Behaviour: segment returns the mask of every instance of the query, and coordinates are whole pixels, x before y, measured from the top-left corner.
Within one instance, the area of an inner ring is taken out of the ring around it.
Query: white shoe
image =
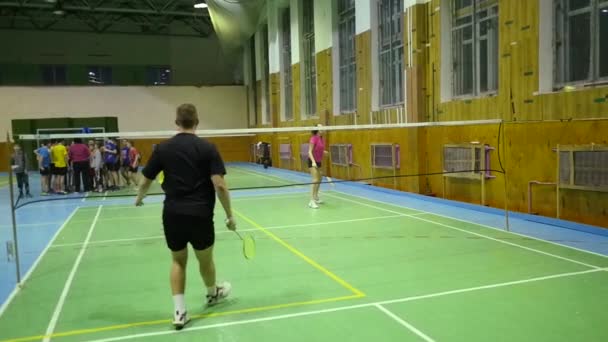
[[[189,315],[188,317],[187,311],[182,313],[178,312],[180,311],[175,311],[174,317],[173,324],[176,330],[180,330],[184,328],[184,327],[190,320]]]
[[[313,201],[317,204],[321,204],[325,202],[324,201],[320,199],[316,199]]]
[[[315,209],[319,209],[319,207],[315,201],[313,200],[311,200],[308,205],[310,207],[308,208]]]
[[[208,306],[212,306],[217,304],[224,300],[227,296],[228,297],[231,292],[231,284],[228,282],[224,282],[216,286],[216,294],[214,295],[209,295],[209,293],[206,297]]]

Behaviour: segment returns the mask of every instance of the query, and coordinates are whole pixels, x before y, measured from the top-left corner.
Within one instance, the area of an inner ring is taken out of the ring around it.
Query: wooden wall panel
[[[250,159],[250,146],[254,141],[254,137],[245,136],[241,137],[215,137],[205,138],[216,146],[225,162],[248,162]],[[151,156],[154,144],[158,144],[167,139],[139,139],[137,140],[133,140],[133,145],[139,152],[142,156],[142,165],[145,165]]]
[[[591,118],[608,117],[608,87],[589,88],[572,92],[560,92],[538,95],[539,85],[539,1],[519,1],[499,0],[499,86],[496,96],[457,100],[444,103],[440,103],[441,37],[441,25],[440,12],[435,11],[440,5],[440,0],[434,0],[427,4],[426,12],[429,30],[428,37],[430,45],[428,62],[426,63],[427,99],[426,107],[429,112],[428,119],[440,121],[503,118],[509,121],[531,121],[579,118]]]
[[[356,81],[358,90],[357,97],[357,123],[369,123],[369,114],[371,110],[372,92],[372,74],[371,55],[372,51],[371,38],[371,31],[367,31],[360,34],[355,37],[356,59]]]
[[[417,122],[428,121],[427,112],[427,86],[426,71],[427,61],[429,57],[428,36],[427,4],[418,4],[407,9],[403,16],[404,30],[404,60],[406,68],[406,100],[407,122]]]
[[[262,103],[263,93],[262,84],[261,80],[257,80],[259,81],[256,81],[255,93],[256,99],[256,105],[255,109],[256,121],[258,124],[258,126],[262,126],[262,121],[263,123],[262,117],[263,113],[262,112]]]
[[[295,63],[297,64],[292,65],[292,84],[293,102],[292,100],[293,108],[294,122],[290,123],[284,123],[287,125],[292,125],[297,126],[297,124],[301,119],[301,68],[299,63]]]
[[[528,182],[533,181],[554,182],[556,178],[556,156],[552,149],[558,144],[608,144],[608,120],[592,121],[507,123],[504,128],[505,145],[501,145],[501,160],[508,174],[508,189],[507,198],[510,211],[527,212],[528,200]],[[340,131],[329,132],[330,143],[353,145],[353,160],[356,166],[352,170],[350,178],[367,178],[372,175],[370,145],[374,143],[392,143],[401,145],[401,166],[398,175],[411,175],[443,172],[443,148],[445,144],[456,144],[476,141],[498,148],[499,125],[478,125],[474,126],[462,126]],[[600,226],[608,227],[608,212],[605,205],[608,201],[608,193],[564,190],[560,200],[562,218]],[[443,176],[439,175],[398,178],[398,190],[443,196]],[[479,204],[481,197],[480,181],[450,179],[446,181],[445,198]],[[556,205],[554,188],[536,187],[533,193],[533,210],[545,216],[555,216]],[[486,181],[486,205],[498,208],[504,208],[505,192],[504,175],[494,172],[496,178]],[[309,133],[281,133],[274,136],[275,141],[290,141],[294,146],[295,157],[299,156],[298,146],[308,141]],[[490,153],[491,169],[500,170],[498,150]],[[344,179],[348,176],[345,169],[333,167],[333,171],[336,178]],[[392,179],[378,180],[375,185],[393,188]],[[374,176],[390,176],[392,172],[376,170]],[[307,170],[295,167],[303,172]]]
[[[604,87],[599,87],[590,89],[580,90],[569,92],[562,92],[550,94],[545,94],[537,96],[541,106],[544,120],[567,120],[575,118],[604,118],[608,117],[608,88]]]
[[[11,144],[4,142],[0,142],[0,172],[7,172],[9,171],[9,167],[10,157],[12,153],[12,148]]]
[[[502,209],[506,196],[511,210],[527,211],[528,182],[532,180],[555,181],[555,154],[550,150],[557,144],[606,143],[607,120],[559,122],[546,120],[608,118],[608,87],[592,87],[574,91],[539,94],[539,8],[538,1],[521,1],[499,0],[498,92],[491,95],[441,102],[441,67],[451,67],[441,64],[441,10],[441,0],[433,0],[408,8],[404,18],[405,63],[407,67],[408,121],[439,121],[493,119],[504,119],[507,146],[502,156],[508,173],[509,186],[506,194],[503,175],[496,173],[496,178],[487,182],[486,204]],[[469,126],[329,132],[326,138],[329,143],[349,143],[354,145],[354,161],[357,165],[349,176],[344,168],[333,167],[331,171],[339,178],[365,178],[371,175],[370,144],[379,142],[400,144],[402,167],[399,174],[422,174],[442,171],[443,148],[445,144],[479,141],[496,147],[498,136],[498,125],[486,126]],[[294,122],[280,124],[284,126],[310,126],[319,122],[334,125],[342,125],[397,122],[396,110],[392,109],[383,114],[370,116],[372,97],[372,49],[371,32],[367,31],[356,36],[357,89],[357,114],[333,116],[332,72],[331,49],[317,54],[317,106],[320,118],[301,120],[300,65],[293,65],[294,99]],[[608,226],[607,210],[601,206],[608,201],[606,194],[568,190],[562,193],[560,204],[563,218],[592,224]],[[402,178],[398,179],[398,189],[443,197],[443,175],[425,176]],[[445,196],[451,199],[475,203],[480,203],[480,185],[478,181],[448,179]],[[273,158],[278,159],[278,143],[285,142],[292,143],[294,155],[298,160],[291,168],[304,171],[299,162],[299,144],[308,142],[309,132],[273,134],[267,137],[273,144]],[[555,190],[550,187],[534,188],[533,209],[543,215],[551,216],[556,214]],[[498,153],[491,152],[491,167],[499,168]],[[394,187],[389,179],[379,185]],[[376,171],[375,176],[387,174],[382,171]]]
[[[270,75],[270,92],[271,90],[270,99],[270,109],[271,113],[272,127],[279,127],[280,119],[280,102],[281,104],[280,93],[281,86],[280,83],[280,73],[274,73]]]
[[[319,117],[320,123],[326,125],[330,124],[330,121],[333,116],[333,85],[332,62],[332,49],[330,48],[316,54],[316,62],[317,82],[316,86],[317,94],[316,101],[317,99],[317,116]]]

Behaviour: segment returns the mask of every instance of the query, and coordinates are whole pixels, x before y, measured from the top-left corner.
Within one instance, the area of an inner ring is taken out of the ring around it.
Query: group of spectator
[[[104,141],[90,141],[86,145],[81,138],[75,138],[67,148],[63,140],[59,140],[44,142],[34,151],[41,177],[41,195],[58,194],[65,194],[69,192],[100,192],[120,190],[122,186],[138,186],[138,170],[141,157],[136,148],[127,140],[122,140],[120,147],[116,139],[110,138]],[[15,144],[12,159],[12,169],[16,176],[19,190],[19,196],[31,197],[27,171],[29,167],[29,159],[19,144]]]

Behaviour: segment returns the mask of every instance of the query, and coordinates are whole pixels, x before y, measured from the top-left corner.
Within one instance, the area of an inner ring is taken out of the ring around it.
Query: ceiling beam
[[[93,8],[85,6],[64,5],[63,9],[67,11],[80,12],[116,13],[129,14],[138,14],[161,15],[169,15],[177,17],[205,17],[210,15],[207,11],[194,11],[190,12],[186,11],[162,11],[140,8],[142,9],[126,8],[96,7]],[[29,3],[22,4],[19,2],[12,2],[4,1],[0,3],[0,8],[11,8],[34,9],[45,9],[52,10],[54,5],[38,4],[27,4]]]
[[[185,33],[173,33],[151,32],[129,32],[117,30],[115,31],[108,30],[105,34],[137,35],[146,36],[171,36],[178,37],[201,38],[206,38],[200,34],[196,33],[189,34]],[[79,29],[60,29],[52,27],[46,31],[53,32],[74,32],[91,33],[91,30]],[[25,31],[41,31],[35,28],[29,27],[21,27],[17,26],[16,28],[2,27],[0,25],[0,30],[16,30],[14,29]]]

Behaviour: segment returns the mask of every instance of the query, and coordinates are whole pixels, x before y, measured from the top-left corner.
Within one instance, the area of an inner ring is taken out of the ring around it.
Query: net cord
[[[268,185],[248,187],[241,187],[229,188],[230,191],[258,190],[265,189],[273,189],[295,187],[308,186],[316,184],[329,184],[352,183],[358,183],[382,179],[404,178],[426,176],[463,173],[480,172],[480,173],[487,172],[504,173],[503,171],[494,169],[481,169],[477,170],[469,170],[447,171],[427,173],[417,174],[402,174],[386,176],[373,177],[353,179],[351,180],[340,180],[332,179],[332,181],[311,182],[293,183],[277,185]],[[65,197],[49,198],[24,202],[17,204],[16,209],[32,204],[51,201],[77,200],[76,199],[82,200],[86,196],[76,196],[72,197]],[[105,199],[117,198],[134,197],[138,195],[134,193],[122,194],[111,195],[111,194],[95,196],[90,196],[86,197],[89,201],[98,198],[107,198]],[[148,193],[147,196],[154,196],[165,195],[161,192],[155,193]]]
[[[379,124],[359,125],[355,126],[351,125],[327,126],[265,128],[202,130],[196,130],[197,136],[211,137],[234,136],[252,136],[256,134],[284,133],[295,132],[309,132],[315,130],[326,131],[360,130],[406,128],[433,127],[476,125],[484,125],[501,124],[503,120],[496,119],[492,120],[451,121],[435,122],[410,123],[392,124]],[[135,139],[157,138],[170,137],[178,133],[176,131],[142,131],[138,132],[117,132],[95,133],[61,134],[50,134],[42,136],[31,134],[18,135],[20,140],[57,139],[90,138],[100,138],[115,137]]]

